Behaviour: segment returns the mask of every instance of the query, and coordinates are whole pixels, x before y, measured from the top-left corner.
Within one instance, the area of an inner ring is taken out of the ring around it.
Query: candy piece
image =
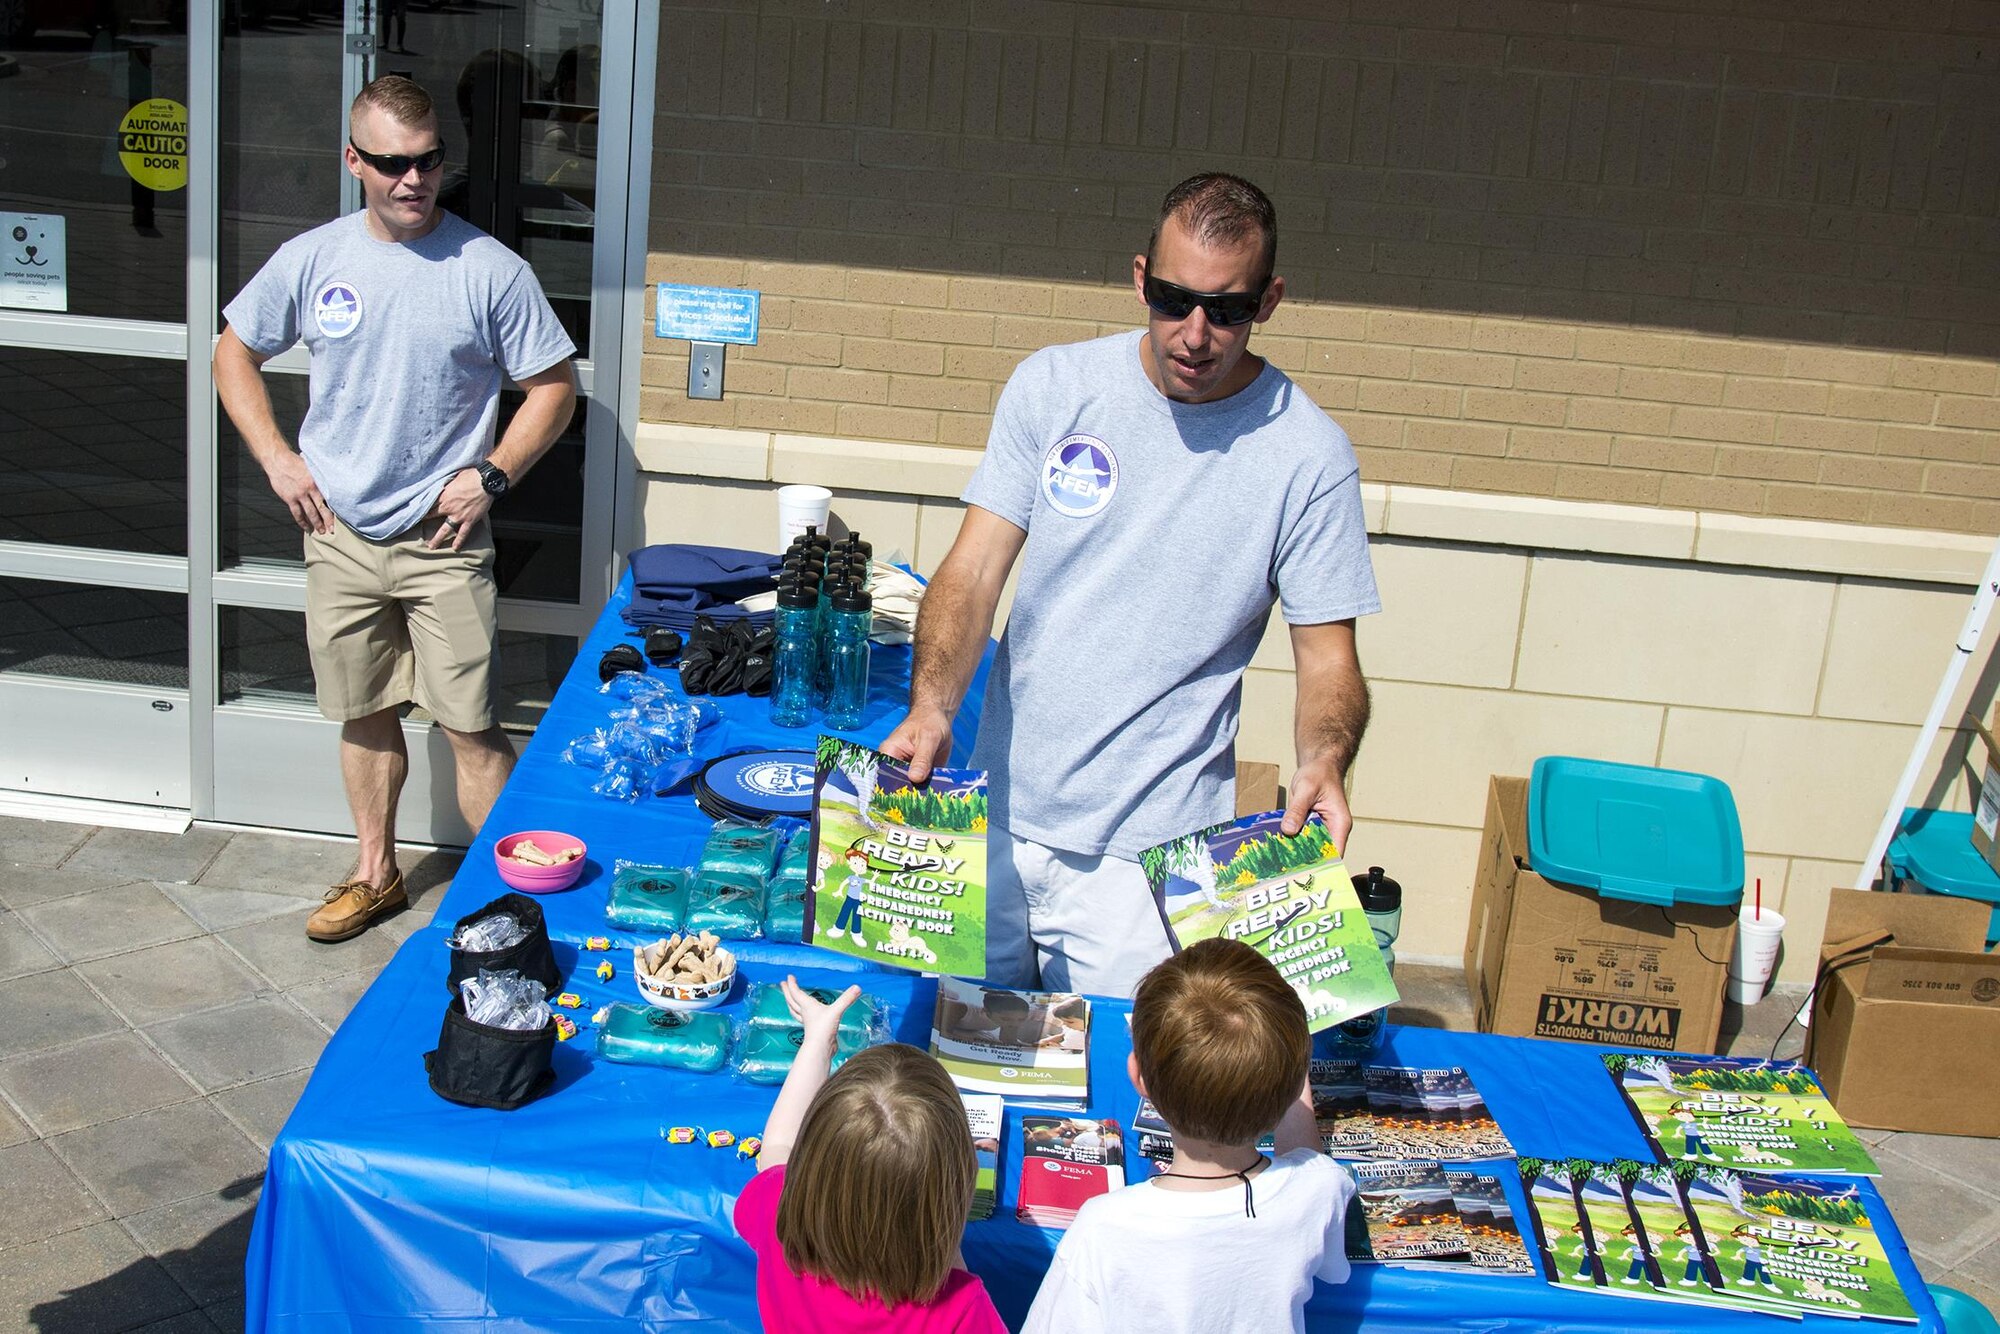
[[[580,1009],[584,1002],[578,994],[571,992],[562,992],[553,998],[552,1003],[557,1006],[570,1009]]]
[[[736,1142],[736,1138],[731,1131],[725,1129],[707,1132],[706,1141],[710,1148],[728,1148]]]
[[[610,938],[601,936],[588,937],[585,943],[585,950],[598,952],[608,951],[612,948]]]
[[[599,963],[596,970],[596,978],[601,981],[610,981],[615,975],[615,969],[612,963],[607,959]]]
[[[555,1015],[554,1019],[557,1029],[559,1041],[567,1041],[574,1037],[578,1030],[574,1022],[566,1015]]]
[[[687,1144],[692,1143],[696,1140],[698,1133],[696,1128],[687,1126],[675,1126],[666,1130],[664,1134],[669,1143],[678,1144]]]
[[[737,1147],[737,1156],[753,1159],[757,1158],[761,1152],[762,1142],[760,1137],[750,1136],[741,1140]]]
[[[593,1024],[600,1026],[604,1025],[610,1017],[611,1005],[607,1004],[596,1011],[592,1017]]]

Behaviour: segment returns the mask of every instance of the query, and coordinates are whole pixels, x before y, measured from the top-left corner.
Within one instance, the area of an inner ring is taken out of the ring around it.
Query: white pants
[[[988,980],[1007,987],[1072,991],[1129,999],[1142,975],[1174,952],[1142,867],[1111,855],[1088,856],[1066,852],[996,831],[988,842]]]

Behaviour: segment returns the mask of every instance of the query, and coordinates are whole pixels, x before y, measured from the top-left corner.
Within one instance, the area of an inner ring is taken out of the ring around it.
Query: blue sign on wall
[[[760,291],[663,283],[658,284],[655,331],[659,338],[754,345],[758,338]]]

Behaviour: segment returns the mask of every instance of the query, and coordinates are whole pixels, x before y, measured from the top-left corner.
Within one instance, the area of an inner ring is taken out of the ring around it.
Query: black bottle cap
[[[844,612],[872,612],[872,598],[863,586],[855,582],[848,582],[838,586],[831,596],[831,604],[834,610]]]
[[[1363,911],[1370,913],[1386,913],[1401,910],[1402,890],[1398,882],[1385,876],[1383,867],[1370,867],[1366,875],[1358,874],[1351,877]]]
[[[788,609],[811,610],[816,608],[818,599],[817,583],[797,582],[791,582],[779,585],[777,605]]]

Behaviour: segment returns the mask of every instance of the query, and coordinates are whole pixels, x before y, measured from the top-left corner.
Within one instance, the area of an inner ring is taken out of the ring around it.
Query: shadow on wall
[[[1232,169],[1263,184],[1280,208],[1281,267],[1296,298],[1374,307],[1526,316],[1975,356],[2000,355],[2000,19],[1990,5],[1739,2],[1726,14],[1714,4],[1431,0],[1242,0],[1240,6],[1131,7],[1088,0],[970,0],[914,7],[770,0],[729,10],[670,0],[662,25],[651,242],[654,251],[1123,284],[1164,189],[1198,169]]]

